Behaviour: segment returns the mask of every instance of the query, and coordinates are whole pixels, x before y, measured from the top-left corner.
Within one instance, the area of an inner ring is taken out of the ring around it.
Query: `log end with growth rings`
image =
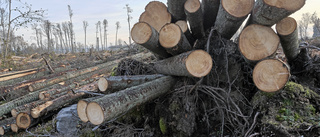
[[[281,8],[285,9],[289,11],[296,11],[302,8],[305,5],[305,1],[307,0],[264,0],[265,3],[269,5],[274,7]]]
[[[86,109],[86,113],[89,121],[93,124],[95,125],[99,125],[103,123],[105,118],[104,117],[104,113],[103,109],[98,103],[94,102],[90,102],[87,107]]]
[[[265,59],[267,60],[260,61],[255,67],[253,71],[253,80],[258,89],[265,92],[274,92],[278,91],[284,87],[288,80],[290,76],[289,67],[283,62],[277,59]]]
[[[107,90],[108,86],[108,80],[107,82],[106,78],[102,77],[98,80],[98,86],[99,90],[104,92],[105,91]]]
[[[16,118],[16,122],[18,127],[24,129],[28,128],[31,124],[32,120],[30,116],[31,115],[26,114],[28,113],[21,112],[23,113],[19,113]]]
[[[12,132],[13,132],[17,133],[19,129],[19,128],[15,122],[14,124],[10,124],[10,125]]]
[[[240,51],[245,58],[251,61],[258,61],[274,54],[279,46],[280,40],[279,36],[269,27],[264,26],[255,24],[252,24],[245,28],[240,35],[239,42],[239,47]]]
[[[176,24],[181,28],[181,29],[184,34],[188,29],[188,25],[186,21],[184,20],[180,20],[175,23]]]
[[[185,10],[190,13],[193,13],[199,10],[200,6],[201,5],[199,0],[187,0],[184,5]]]
[[[140,23],[136,23],[133,27],[131,31],[131,34],[133,41],[137,43],[138,44],[143,44],[147,42],[150,38],[152,35],[152,30],[151,26],[147,23],[143,22],[138,22]]]
[[[297,23],[295,19],[291,17],[287,17],[276,24],[276,29],[279,35],[281,35],[285,36],[293,33],[297,28]]]
[[[231,15],[238,18],[244,17],[248,15],[251,11],[253,8],[255,1],[256,0],[221,0],[221,4],[225,11],[226,11]]]
[[[34,88],[30,85],[28,88],[29,91],[32,92],[34,91]]]
[[[11,111],[11,115],[14,117],[17,117],[18,114],[16,113],[18,113],[16,109],[12,109]]]
[[[88,102],[83,100],[79,100],[81,101],[78,101],[77,106],[77,111],[78,115],[81,120],[81,121],[86,122],[88,122],[88,118],[86,113],[86,109],[88,104]]]
[[[206,52],[202,50],[195,50],[187,57],[186,62],[186,67],[189,73],[195,77],[201,77],[205,76],[211,71],[212,65],[213,65],[211,56]]]
[[[166,25],[162,27],[159,33],[159,41],[161,45],[165,48],[172,48],[176,46],[179,42],[181,38],[182,32],[180,28],[177,24],[169,23],[171,24],[166,24]]]

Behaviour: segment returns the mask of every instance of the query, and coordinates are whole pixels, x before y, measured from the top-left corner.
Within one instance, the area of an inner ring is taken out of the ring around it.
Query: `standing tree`
[[[45,35],[46,35],[47,39],[47,52],[50,52],[51,48],[52,44],[51,46],[52,42],[51,44],[51,26],[52,26],[50,21],[49,20],[45,20],[41,26],[43,30]]]
[[[117,45],[117,38],[118,30],[120,27],[120,22],[118,20],[116,23],[116,34],[115,45]]]
[[[303,13],[302,16],[302,18],[299,22],[299,30],[301,39],[305,40],[308,39],[308,34],[307,36],[308,28],[308,27],[311,21],[311,14],[309,13]]]
[[[102,39],[101,27],[101,23],[102,22],[98,21],[98,24],[100,36],[100,41],[102,50],[104,50],[103,40]]]
[[[87,21],[83,21],[83,26],[85,37],[84,48],[85,46],[85,52],[87,49],[86,39],[86,35],[88,24],[88,22]]]
[[[58,34],[60,41],[60,49],[63,54],[63,45],[66,45],[63,38],[63,32],[60,24],[58,23],[57,22],[56,29],[56,30]]]
[[[73,12],[70,5],[68,5],[68,8],[70,20],[69,25],[70,33],[70,37],[69,37],[71,45],[71,52],[74,53],[74,42],[75,44],[74,40],[74,36],[73,25],[72,20]]]
[[[66,52],[69,52],[70,48],[69,46],[71,45],[70,41],[71,42],[69,35],[70,37],[69,33],[70,34],[68,22],[63,22],[62,25],[62,29],[64,33],[65,37],[65,39],[66,43],[65,41],[66,45],[65,46]]]
[[[314,36],[316,37],[320,35],[319,32],[320,34],[320,18],[318,17],[316,12],[314,12],[311,17],[311,20],[314,25],[313,28],[315,33]]]
[[[131,29],[130,25],[130,22],[132,18],[133,17],[129,14],[133,12],[133,11],[129,6],[129,4],[126,4],[126,7],[125,7],[127,11],[127,14],[128,18],[127,18],[129,30],[129,46],[131,46],[131,38],[130,33],[131,35],[130,31]]]
[[[104,42],[105,48],[107,51],[107,29],[106,29],[108,26],[108,22],[105,18],[103,21],[104,29]]]
[[[96,41],[97,39],[96,44],[96,48],[98,52],[99,50],[99,39],[98,35],[99,31],[99,22],[100,22],[99,20],[96,24]]]

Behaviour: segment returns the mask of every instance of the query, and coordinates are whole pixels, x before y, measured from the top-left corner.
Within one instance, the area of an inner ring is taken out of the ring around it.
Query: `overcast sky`
[[[95,45],[96,26],[94,25],[99,21],[103,22],[103,19],[107,19],[108,23],[108,46],[111,43],[115,44],[115,35],[116,31],[115,27],[115,23],[119,20],[121,28],[119,29],[118,38],[122,39],[128,43],[129,31],[128,27],[126,11],[125,6],[127,3],[133,10],[132,15],[131,28],[138,20],[140,15],[144,10],[145,5],[146,5],[152,0],[21,0],[33,5],[31,6],[34,10],[43,8],[42,9],[46,10],[45,18],[49,20],[53,23],[59,23],[64,22],[69,20],[68,9],[67,5],[70,5],[74,15],[72,19],[74,24],[74,29],[76,37],[76,41],[79,42],[84,43],[84,33],[82,21],[87,20],[89,25],[87,29],[87,44],[91,44]],[[296,20],[300,20],[302,13],[310,12],[311,13],[317,11],[319,17],[320,15],[320,0],[307,0],[306,5],[299,11],[292,15]],[[34,36],[34,30],[21,28],[15,35],[23,35],[26,41],[30,44],[35,41],[31,37]],[[158,0],[166,4],[166,0]]]

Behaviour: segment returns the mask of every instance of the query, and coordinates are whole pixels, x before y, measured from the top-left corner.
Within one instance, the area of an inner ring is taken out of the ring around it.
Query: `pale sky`
[[[68,10],[67,5],[70,5],[72,9],[74,14],[72,19],[74,24],[74,29],[76,37],[76,42],[84,43],[84,35],[83,24],[82,24],[84,20],[88,21],[89,25],[87,29],[87,44],[95,45],[96,26],[94,25],[99,21],[103,22],[103,18],[108,20],[108,47],[111,43],[115,44],[115,35],[116,31],[115,27],[115,23],[119,20],[121,28],[120,27],[118,34],[118,38],[122,39],[128,43],[129,34],[126,11],[125,6],[127,3],[133,10],[131,16],[133,17],[131,21],[131,27],[136,23],[137,23],[140,15],[144,10],[145,5],[147,5],[151,0],[89,0],[91,1],[83,0],[21,0],[27,2],[28,4],[32,4],[32,8],[35,10],[41,8],[46,10],[45,18],[49,20],[54,23],[59,23],[69,21]],[[290,17],[294,17],[297,21],[301,19],[302,13],[310,12],[311,14],[316,11],[320,17],[320,0],[307,0],[305,6],[300,10],[295,13]],[[31,39],[34,34],[34,30],[21,28],[15,35],[23,35],[25,40],[30,44],[35,41]],[[166,4],[166,0],[158,0],[160,1]]]

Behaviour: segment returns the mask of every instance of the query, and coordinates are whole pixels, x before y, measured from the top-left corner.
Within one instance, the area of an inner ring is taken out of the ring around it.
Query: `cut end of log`
[[[17,117],[18,113],[17,115],[17,110],[16,109],[12,109],[11,111],[11,115],[14,117]]]
[[[29,86],[28,89],[30,92],[33,92],[34,90],[32,86]]]
[[[288,66],[283,62],[279,60],[275,59],[267,59],[258,63],[255,67],[253,71],[253,80],[258,89],[265,92],[274,92],[278,91],[284,87],[288,80],[290,76],[290,74]]]
[[[167,6],[163,3],[159,1],[152,1],[148,3],[145,7],[145,11],[151,11],[155,9],[158,9],[162,11],[166,11],[167,10]]]
[[[200,6],[201,5],[199,0],[187,0],[184,5],[185,10],[190,13],[193,13],[199,10]]]
[[[187,57],[186,62],[186,67],[189,73],[195,77],[201,77],[205,76],[211,71],[212,67],[212,59],[210,55],[206,52],[202,50],[195,50]]]
[[[98,80],[98,86],[99,90],[104,92],[105,91],[107,90],[108,86],[108,80],[107,82],[106,78],[102,77]]]
[[[265,3],[271,6],[273,6],[279,8],[283,8],[289,11],[296,11],[303,7],[305,5],[305,1],[307,0],[264,0]]]
[[[10,124],[10,125],[12,132],[13,132],[17,133],[19,129],[20,128],[16,125],[18,124]]]
[[[231,15],[238,18],[247,16],[251,11],[253,8],[255,1],[256,0],[221,0],[221,4],[225,11],[226,11]]]
[[[280,39],[278,35],[269,27],[264,26],[255,24],[252,24],[245,28],[240,35],[239,42],[239,47],[240,51],[245,58],[251,61],[258,61],[274,54],[276,51],[280,42]]]
[[[285,36],[293,33],[297,28],[297,23],[295,19],[290,17],[286,17],[288,18],[285,18],[278,23],[276,25],[276,29],[279,35],[281,35]]]
[[[98,103],[94,102],[90,102],[87,107],[86,109],[86,113],[89,120],[92,124],[97,125],[102,124],[104,120],[104,112],[102,108]]]
[[[18,128],[26,129],[27,128],[31,125],[31,121],[32,121],[30,116],[28,114],[21,112],[23,113],[19,113],[16,118],[16,121]]]
[[[179,26],[175,24],[171,23],[169,24],[165,24],[167,25],[163,26],[159,33],[159,41],[161,45],[165,48],[171,48],[176,46],[179,42],[181,38],[182,32]]]
[[[81,121],[86,122],[88,122],[88,118],[86,113],[86,109],[88,104],[88,102],[83,100],[79,100],[81,101],[78,101],[77,106],[77,111],[78,115],[81,120]]]
[[[140,23],[136,23],[133,27],[131,31],[131,35],[134,42],[136,42],[138,44],[143,44],[147,42],[149,40],[152,35],[152,29],[150,25],[144,22],[138,22]]]
[[[182,20],[177,21],[175,24],[177,24],[181,29],[184,34],[188,29],[188,26],[186,21]]]
[[[0,135],[4,135],[5,133],[4,129],[2,128],[4,127],[0,127]]]

